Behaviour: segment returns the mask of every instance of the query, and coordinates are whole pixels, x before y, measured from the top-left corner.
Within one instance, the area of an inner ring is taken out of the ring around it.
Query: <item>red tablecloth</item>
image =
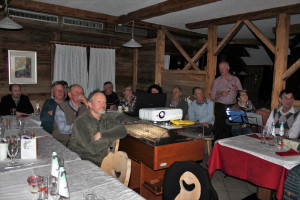
[[[209,175],[210,175],[211,179],[215,170],[219,169],[229,175],[242,179],[247,180],[252,183],[259,186],[267,188],[276,190],[276,198],[280,200],[282,199],[284,182],[286,177],[289,170],[283,167],[278,165],[262,159],[253,155],[228,147],[216,143],[214,146],[207,162]]]

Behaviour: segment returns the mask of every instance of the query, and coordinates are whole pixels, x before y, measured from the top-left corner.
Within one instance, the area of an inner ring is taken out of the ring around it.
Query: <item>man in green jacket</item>
[[[120,139],[125,137],[127,133],[125,127],[114,119],[106,114],[106,98],[104,94],[97,90],[91,93],[88,98],[88,108],[85,113],[84,113],[75,120],[69,144],[69,149],[75,152],[84,160],[89,160],[95,164],[99,166],[104,158],[107,154],[108,149],[114,140]]]

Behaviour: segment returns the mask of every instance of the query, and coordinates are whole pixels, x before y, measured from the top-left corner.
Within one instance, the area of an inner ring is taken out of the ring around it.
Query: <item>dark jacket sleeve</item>
[[[16,106],[13,100],[12,99],[11,95],[7,95],[7,96],[2,97],[0,105],[0,115],[8,115],[12,114],[10,112],[10,108],[16,108]]]
[[[21,95],[20,101],[17,106],[17,109],[16,110],[23,113],[30,114],[34,112],[33,106],[32,105],[28,97],[24,95]]]

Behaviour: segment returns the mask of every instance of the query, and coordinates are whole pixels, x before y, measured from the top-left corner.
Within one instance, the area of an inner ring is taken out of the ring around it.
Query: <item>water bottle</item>
[[[283,120],[280,124],[279,135],[277,137],[277,147],[278,149],[282,149],[283,147],[283,143],[284,129],[284,123]]]
[[[275,130],[275,125],[273,121],[271,127],[271,132],[269,136],[269,140],[268,143],[270,146],[274,146],[275,144],[275,139],[276,135]]]
[[[58,193],[59,195],[58,200],[67,200],[71,199],[69,197],[69,193],[66,177],[66,175],[65,171],[64,166],[60,166],[59,169],[58,187]]]
[[[50,194],[52,195],[56,195],[58,191],[57,185],[58,181],[59,169],[58,158],[57,153],[58,152],[54,151],[52,153],[52,164],[51,171],[50,184],[49,188],[50,186]]]

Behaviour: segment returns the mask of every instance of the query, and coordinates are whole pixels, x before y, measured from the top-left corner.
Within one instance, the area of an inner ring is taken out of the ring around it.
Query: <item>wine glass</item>
[[[17,141],[16,137],[9,137],[7,138],[8,146],[8,154],[11,159],[11,163],[10,166],[15,166],[15,158],[18,153],[18,139]]]

